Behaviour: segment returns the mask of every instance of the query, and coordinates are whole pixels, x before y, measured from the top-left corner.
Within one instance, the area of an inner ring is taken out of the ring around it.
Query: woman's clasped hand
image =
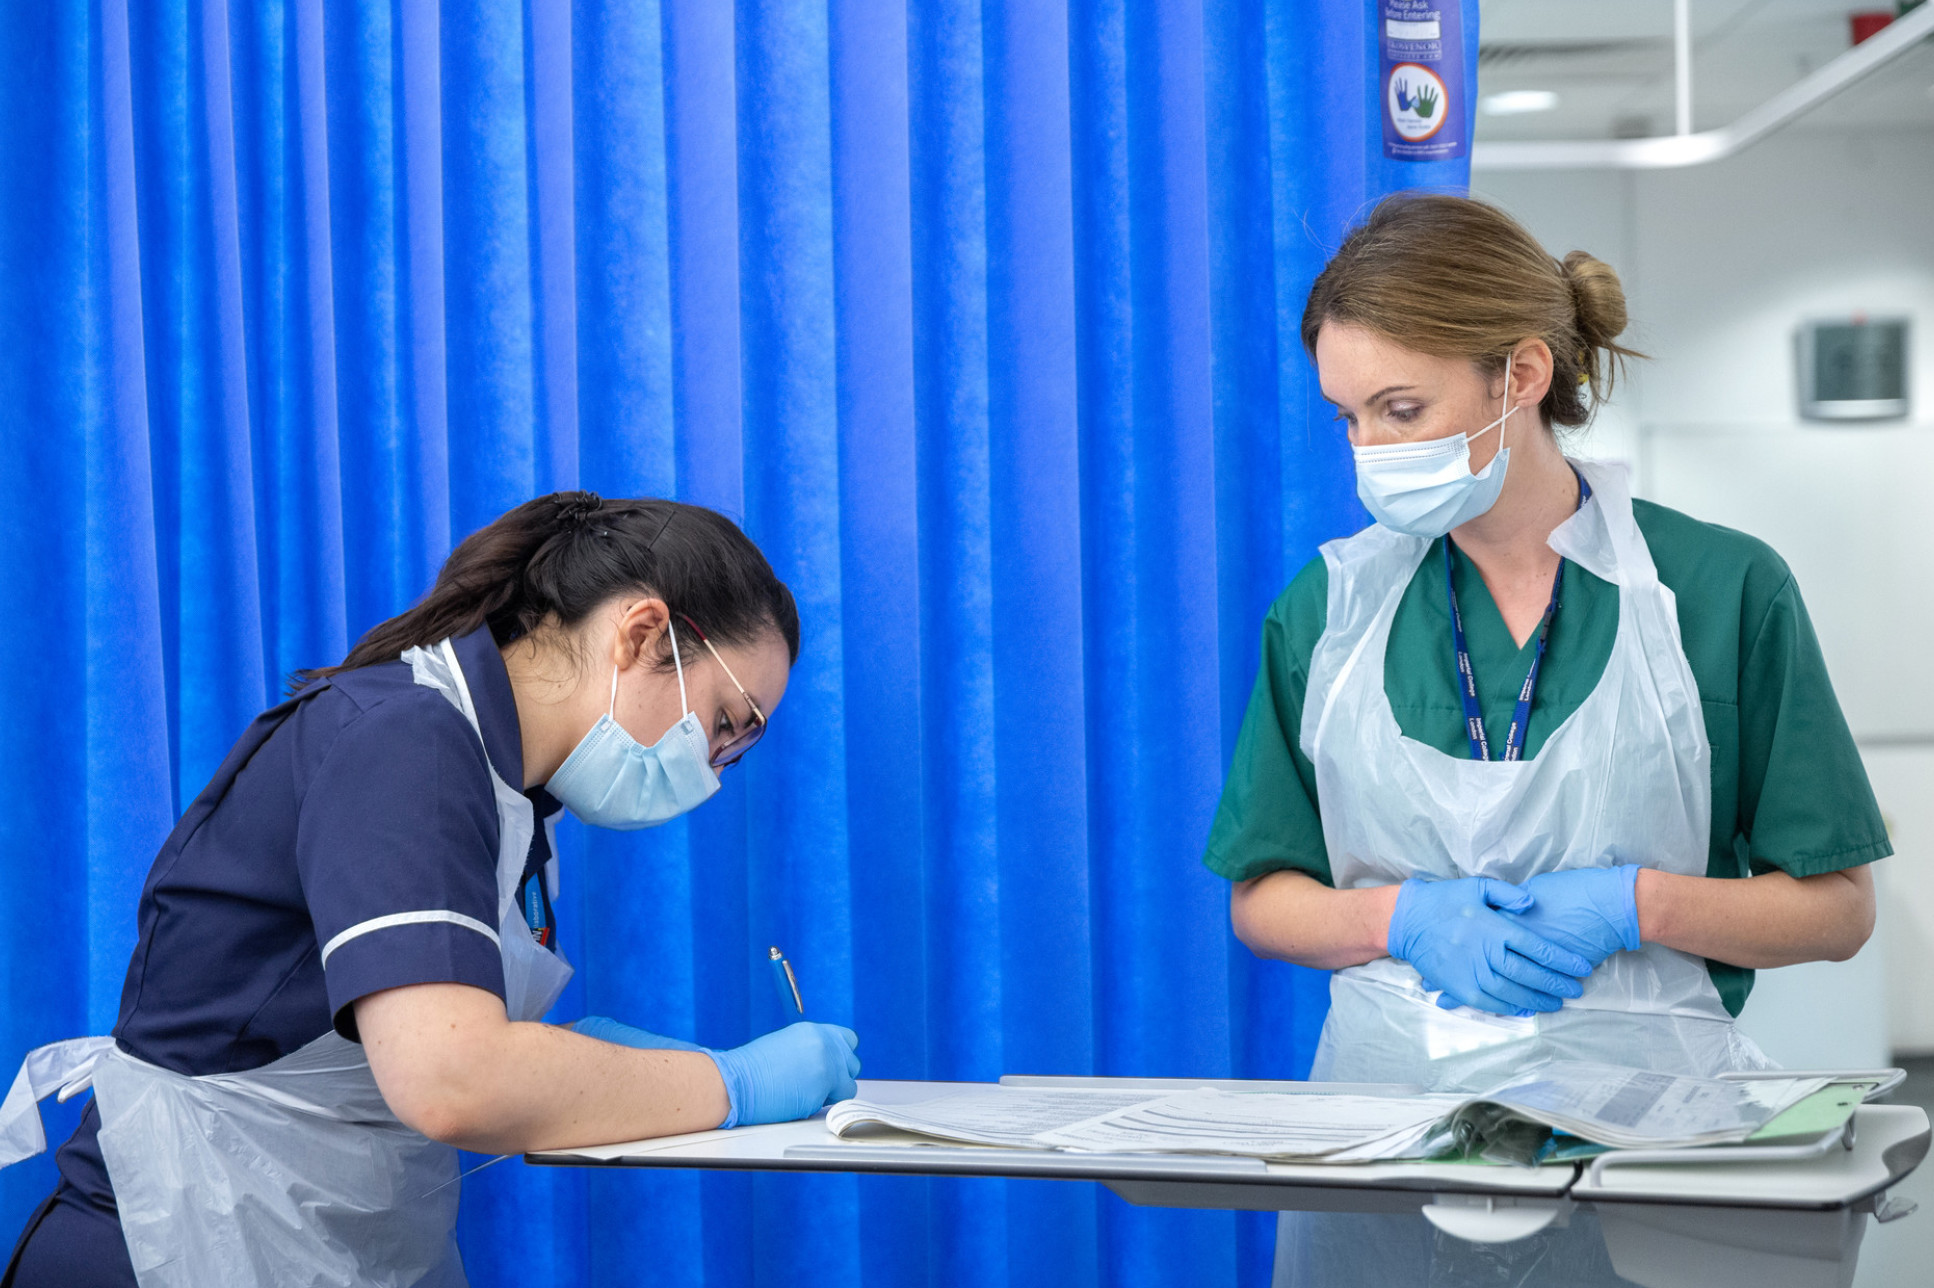
[[[1538,874],[1521,885],[1484,877],[1438,880],[1412,878],[1401,885],[1386,940],[1390,955],[1415,967],[1427,989],[1442,993],[1436,1005],[1448,1009],[1461,1005],[1512,1017],[1552,1011],[1583,994],[1581,981],[1612,953],[1640,947],[1635,891],[1638,867],[1568,869]]]

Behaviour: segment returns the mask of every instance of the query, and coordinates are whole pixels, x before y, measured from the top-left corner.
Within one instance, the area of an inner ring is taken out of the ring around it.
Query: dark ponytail
[[[610,598],[626,592],[649,592],[697,623],[716,644],[747,644],[777,632],[795,663],[799,652],[799,622],[794,598],[755,545],[732,521],[707,508],[656,498],[604,500],[589,491],[557,492],[519,505],[466,538],[449,556],[429,593],[413,608],[370,629],[338,666],[298,673],[297,684],[397,658],[407,649],[468,633],[487,623],[500,648],[549,624],[569,629]]]

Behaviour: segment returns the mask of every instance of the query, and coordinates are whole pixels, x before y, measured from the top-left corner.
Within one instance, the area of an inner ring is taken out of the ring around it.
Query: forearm
[[[397,1116],[430,1137],[483,1153],[512,1153],[641,1139],[717,1127],[729,1114],[728,1096],[713,1060],[701,1052],[639,1050],[603,1042],[546,1024],[510,1022],[492,994],[456,985],[427,985],[375,994],[356,1003],[358,1023],[377,1083]]]
[[[511,1023],[485,1060],[495,1072],[474,1103],[476,1119],[465,1139],[451,1142],[481,1153],[509,1153],[638,1139],[716,1128],[728,1117],[729,1105],[725,1088],[713,1059],[701,1052],[638,1050],[584,1037],[561,1028],[535,1023]]]
[[[1872,932],[1875,910],[1871,872],[1863,866],[1801,879],[1775,871],[1741,880],[1684,876],[1651,869],[1640,871],[1635,894],[1641,939],[1743,968],[1763,969],[1817,960],[1844,960],[1856,954]]]
[[[1363,889],[1335,890],[1298,871],[1282,870],[1234,885],[1231,895],[1231,919],[1237,937],[1257,955],[1321,969],[1341,969],[1388,956],[1388,929],[1400,886],[1394,885]]]

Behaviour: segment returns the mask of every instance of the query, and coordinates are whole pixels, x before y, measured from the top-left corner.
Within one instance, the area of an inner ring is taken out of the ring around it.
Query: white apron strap
[[[529,799],[503,779],[489,762],[487,744],[484,749],[496,803],[500,832],[497,866],[498,896],[498,944],[503,963],[506,1007],[511,1020],[539,1020],[555,1003],[574,971],[562,953],[537,945],[530,936],[517,896],[535,829],[534,809]],[[482,734],[474,699],[452,642],[447,639],[430,648],[413,648],[401,654],[417,684],[436,690],[461,711],[482,744]],[[556,897],[556,846],[554,830],[550,833],[552,860],[544,878]],[[554,829],[555,815],[545,825]]]
[[[46,1149],[46,1141],[37,1102],[54,1093],[62,1103],[90,1086],[94,1067],[101,1055],[114,1046],[114,1038],[102,1036],[72,1039],[42,1046],[28,1053],[0,1110],[0,1168],[38,1155]]]

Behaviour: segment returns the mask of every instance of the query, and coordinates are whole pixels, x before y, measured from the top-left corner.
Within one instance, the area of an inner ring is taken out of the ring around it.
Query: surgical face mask
[[[546,784],[546,790],[585,823],[616,830],[632,830],[659,825],[702,804],[718,790],[718,777],[709,760],[709,741],[698,718],[689,706],[674,626],[668,623],[684,716],[649,748],[634,740],[614,719],[618,672],[614,666],[610,710],[592,727]]]
[[[1487,512],[1499,498],[1508,467],[1509,449],[1502,446],[1484,470],[1474,474],[1470,467],[1469,443],[1503,424],[1520,408],[1508,407],[1501,416],[1474,435],[1460,434],[1419,443],[1402,443],[1354,448],[1358,496],[1378,522],[1396,531],[1431,540]],[[1507,368],[1505,398],[1509,403],[1509,373]]]

